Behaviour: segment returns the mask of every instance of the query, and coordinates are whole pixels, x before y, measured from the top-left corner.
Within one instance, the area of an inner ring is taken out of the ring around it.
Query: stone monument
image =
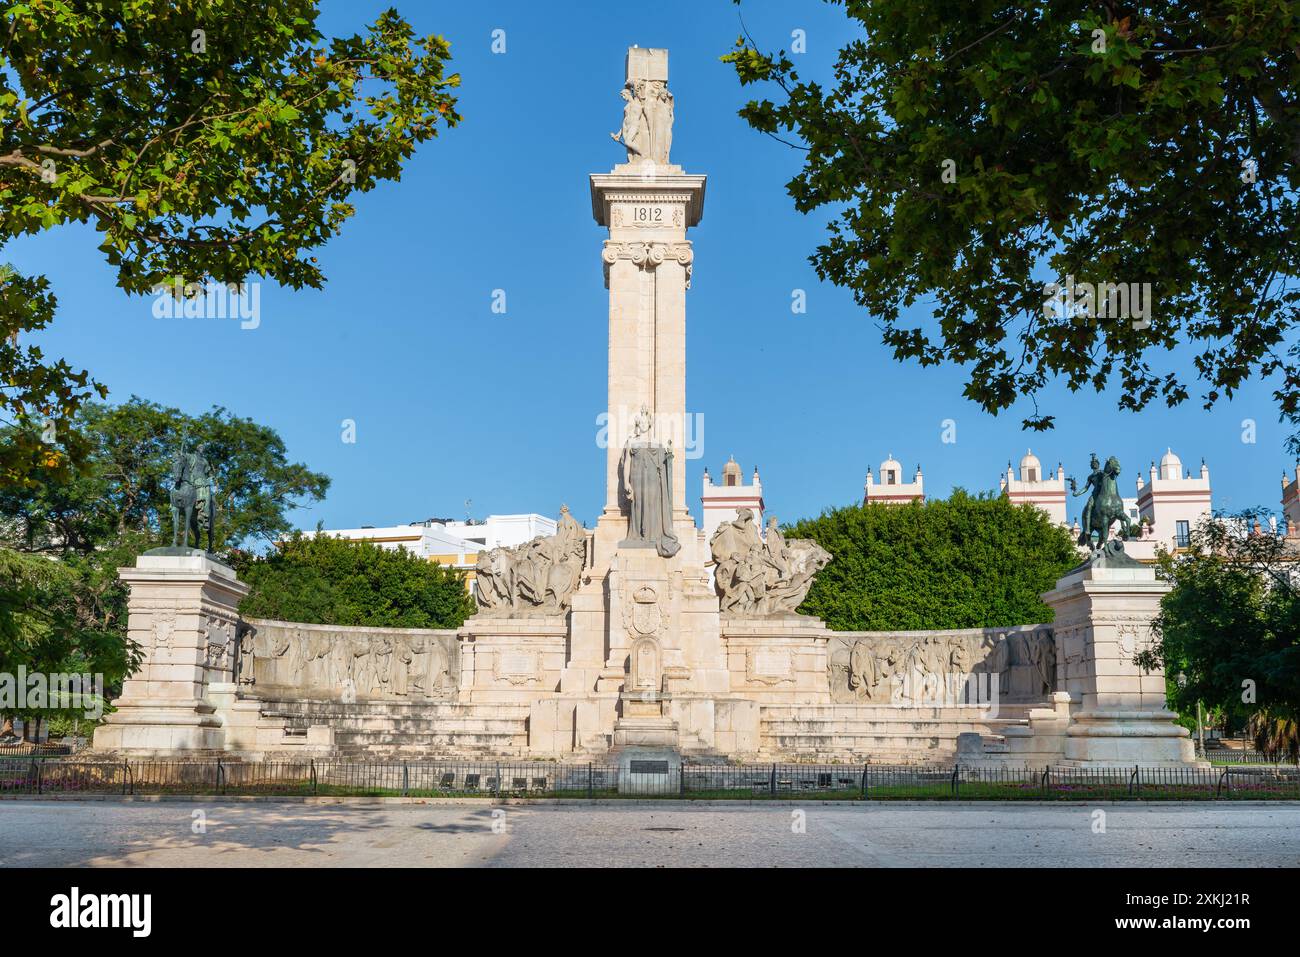
[[[94,733],[94,748],[137,754],[162,754],[224,749],[225,736],[215,697],[234,688],[239,626],[238,604],[249,590],[228,567],[203,548],[188,546],[191,531],[200,545],[199,534],[205,530],[210,550],[215,522],[215,486],[209,461],[199,452],[189,450],[183,437],[173,465],[169,494],[173,523],[173,545],[144,552],[132,568],[119,569],[120,578],[129,585],[128,635],[143,651],[142,666],[125,681],[114,711]]]
[[[831,555],[813,541],[787,539],[775,517],[762,530],[748,507],[705,538],[685,505],[686,301],[695,259],[688,231],[702,219],[706,177],[687,173],[671,159],[674,112],[666,51],[633,47],[626,54],[617,161],[610,172],[590,175],[591,213],[606,233],[599,253],[608,292],[608,415],[603,431],[604,502],[593,529],[583,528],[563,506],[555,534],[481,553],[473,575],[477,612],[457,630],[346,627],[238,618],[237,605],[247,590],[230,569],[188,543],[206,529],[211,549],[215,494],[208,461],[182,444],[172,481],[173,545],[147,553],[120,575],[131,586],[129,634],[145,649],[144,667],[127,681],[116,711],[95,735],[95,747],[139,753],[225,752],[531,758],[617,762],[620,791],[672,788],[686,759],[944,764],[953,761],[1031,765],[1189,764],[1191,740],[1165,706],[1163,674],[1144,674],[1131,662],[1146,643],[1165,585],[1123,552],[1129,529],[1116,484],[1120,463],[1092,459],[1083,537],[1093,552],[1043,597],[1056,610],[1053,623],[921,632],[834,632],[798,610]]]

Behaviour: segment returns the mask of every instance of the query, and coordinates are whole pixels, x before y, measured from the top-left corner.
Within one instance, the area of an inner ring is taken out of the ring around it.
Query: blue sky
[[[1039,404],[1058,418],[1052,434],[1023,433],[1027,405],[995,419],[962,397],[963,371],[896,363],[881,345],[876,324],[841,291],[818,281],[806,259],[823,236],[823,220],[796,214],[783,186],[798,169],[800,154],[749,129],[735,114],[748,95],[720,59],[740,33],[737,8],[727,0],[638,4],[433,3],[392,0],[419,32],[439,32],[451,40],[464,123],[418,150],[401,180],[357,198],[357,215],[318,257],[329,280],[323,291],[295,291],[262,285],[260,328],[242,331],[235,321],[154,319],[150,300],[119,291],[89,229],[68,228],[10,243],[2,255],[23,271],[46,273],[60,302],[56,324],[38,340],[48,353],[90,369],[118,401],[135,394],[196,413],[216,403],[278,429],[292,457],[333,477],[328,499],[296,514],[301,527],[396,523],[431,516],[498,513],[555,512],[566,501],[580,520],[593,522],[603,500],[604,453],[596,446],[596,416],[605,408],[607,303],[599,257],[603,232],[591,218],[587,176],[621,160],[608,131],[618,128],[624,52],[630,44],[668,48],[676,111],[672,160],[709,178],[704,219],[696,229],[693,286],[688,295],[688,407],[704,416],[703,458],[688,462],[688,499],[698,515],[700,475],[734,454],[746,473],[759,466],[770,512],[786,522],[860,499],[864,473],[893,451],[908,471],[921,463],[929,495],[994,488],[1006,462],[1032,446],[1045,465],[1080,474],[1091,450],[1120,457],[1128,496],[1136,473],[1172,445],[1189,468],[1209,461],[1217,508],[1277,507],[1285,435],[1266,385],[1254,384],[1207,414],[1196,403],[1134,415],[1117,410],[1115,396],[1048,391]],[[761,47],[788,47],[793,29],[807,32],[801,75],[825,76],[837,48],[853,35],[841,7],[805,1],[745,3],[745,21]],[[329,35],[357,31],[387,4],[325,0],[322,26]],[[807,313],[790,311],[793,289],[807,290]],[[957,422],[957,443],[940,441],[944,419]],[[506,290],[506,315],[490,310],[495,289]],[[1244,418],[1257,422],[1257,442],[1241,441]],[[344,419],[356,421],[356,444],[341,441]],[[495,29],[505,30],[506,53],[490,51]]]

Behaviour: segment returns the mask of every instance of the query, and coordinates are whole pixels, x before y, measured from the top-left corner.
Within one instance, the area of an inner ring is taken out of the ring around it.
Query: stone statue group
[[[721,524],[711,538],[710,547],[715,568],[714,579],[722,614],[732,616],[765,616],[795,613],[811,586],[814,577],[831,559],[831,555],[812,540],[785,540],[775,517],[769,519],[765,542],[759,535],[752,510],[741,507],[735,520]]]
[[[558,614],[566,612],[586,561],[587,551],[587,533],[563,506],[555,535],[537,537],[519,546],[494,548],[480,553],[475,570],[475,596],[480,613],[501,615]]]
[[[667,89],[665,81],[641,79],[625,85],[620,94],[625,104],[621,130],[610,134],[612,138],[626,147],[628,163],[652,163],[667,166],[671,147],[673,116],[673,96]]]
[[[262,683],[311,689],[365,699],[379,697],[437,697],[454,690],[447,650],[435,636],[405,635],[355,637],[340,633],[288,629],[274,626],[249,627],[241,637],[238,676],[241,683],[256,683],[260,671]]]

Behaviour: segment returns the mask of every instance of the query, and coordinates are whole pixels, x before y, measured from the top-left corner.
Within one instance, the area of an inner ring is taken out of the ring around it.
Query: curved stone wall
[[[888,704],[899,692],[899,682],[907,678],[915,685],[917,676],[997,676],[996,698],[1011,702],[1044,702],[1058,688],[1056,648],[1051,625],[1039,624],[1002,628],[983,628],[925,631],[831,632],[828,650],[828,673],[832,700],[837,703]]]
[[[323,625],[254,619],[243,619],[237,666],[239,684],[260,696],[353,701],[400,701],[445,700],[455,697],[459,679],[459,647],[456,630]]]

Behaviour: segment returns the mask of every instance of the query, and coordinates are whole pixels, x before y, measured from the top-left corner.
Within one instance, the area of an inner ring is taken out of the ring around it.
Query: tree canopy
[[[135,397],[117,406],[93,402],[82,405],[70,424],[73,438],[85,450],[75,469],[36,469],[36,485],[0,487],[0,539],[19,549],[57,554],[87,554],[135,535],[151,544],[170,543],[171,527],[166,481],[180,440],[185,436],[190,448],[205,448],[218,490],[214,549],[219,552],[235,546],[267,545],[293,529],[289,513],[298,505],[323,498],[330,479],[288,459],[283,439],[274,430],[220,408],[195,416]]]
[[[37,0],[0,3],[0,241],[72,223],[89,223],[101,234],[99,247],[126,293],[144,293],[161,286],[196,291],[209,281],[238,284],[255,275],[295,288],[319,287],[325,278],[311,253],[335,235],[354,211],[351,196],[397,178],[416,146],[459,120],[453,91],[460,78],[445,71],[451,50],[441,36],[418,37],[395,10],[386,11],[362,34],[328,39],[317,29],[318,0],[266,0],[253,11],[237,0],[111,0],[82,4]],[[106,394],[86,373],[46,359],[38,346],[22,344],[20,335],[50,324],[57,305],[45,279],[6,268],[0,278],[0,425],[22,426],[0,450],[0,476],[7,484],[36,481],[30,472],[55,465],[63,453],[42,437],[43,423],[53,419],[58,436],[81,403]]]
[[[919,630],[1008,626],[1052,621],[1052,610],[1039,597],[1079,560],[1068,531],[1054,524],[1044,512],[1030,505],[1013,505],[1004,496],[971,496],[957,489],[949,499],[902,505],[867,504],[836,508],[788,527],[788,538],[811,538],[832,553],[833,561],[818,574],[800,612],[821,617],[834,630]]]
[[[1214,516],[1191,530],[1188,547],[1177,555],[1161,554],[1159,572],[1174,587],[1162,600],[1160,613],[1153,625],[1156,640],[1136,657],[1139,664],[1149,669],[1163,667],[1169,679],[1170,702],[1181,712],[1194,711],[1198,701],[1223,712],[1230,722],[1249,728],[1259,749],[1275,756],[1300,757],[1300,553],[1284,538],[1269,534],[1247,535],[1242,530],[1258,517],[1249,512],[1237,517]]]
[[[425,560],[403,549],[389,550],[373,543],[349,541],[318,533],[312,537],[296,534],[283,542],[277,550],[264,557],[241,556],[237,561],[236,571],[252,590],[239,609],[244,616],[306,623],[421,628],[456,628],[474,611],[474,603],[467,590],[465,572]]]
[[[0,548],[0,674],[16,676],[21,665],[29,673],[103,675],[105,696],[139,663],[140,651],[125,636],[125,607],[110,598],[106,610],[98,580],[75,566],[47,558]],[[49,702],[50,706],[17,708],[10,704],[5,709],[5,717],[44,718],[60,716],[60,702]]]
[[[787,187],[798,211],[830,210],[827,238],[810,257],[819,277],[847,289],[882,327],[884,342],[900,360],[959,365],[970,372],[964,395],[995,415],[1027,396],[1034,406],[1023,425],[1050,429],[1054,417],[1035,398],[1054,379],[1074,390],[1118,385],[1119,406],[1138,411],[1157,399],[1176,406],[1196,391],[1207,409],[1254,376],[1271,382],[1282,415],[1300,428],[1300,204],[1300,8],[1288,0],[1165,0],[1150,3],[982,0],[957,3],[908,0],[863,0],[844,4],[862,34],[839,50],[829,86],[800,77],[790,54],[765,52],[746,35],[727,56],[742,84],[761,83],[775,95],[749,101],[739,113],[753,127],[802,149],[802,167]],[[1101,303],[1071,296],[1070,308],[1048,308],[1046,283],[1064,283],[1151,284],[1146,318],[1103,316]]]
[[[322,498],[330,480],[288,459],[283,441],[274,430],[217,408],[194,417],[136,397],[120,405],[84,403],[72,417],[63,446],[79,449],[74,459],[36,467],[28,484],[0,484],[0,671],[14,671],[9,665],[24,664],[30,671],[103,673],[110,697],[123,677],[135,668],[139,654],[127,637],[127,589],[116,572],[150,547],[171,543],[171,530],[166,478],[181,436],[207,450],[217,487],[218,509],[213,548],[228,554],[236,546],[268,543],[291,530],[290,513],[297,505]],[[0,446],[9,441],[17,428],[0,429]]]

